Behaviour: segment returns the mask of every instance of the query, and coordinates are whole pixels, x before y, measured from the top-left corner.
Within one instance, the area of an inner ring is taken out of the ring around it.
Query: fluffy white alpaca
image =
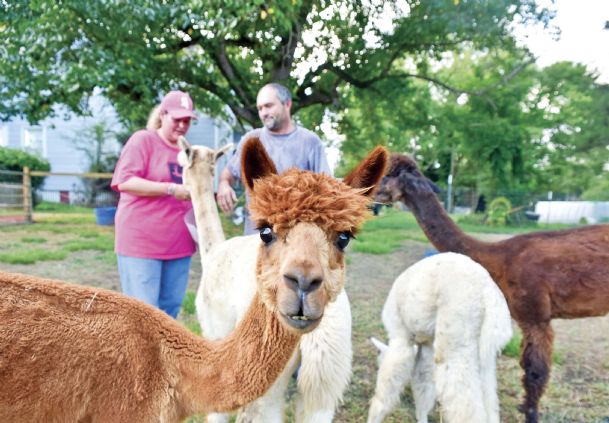
[[[425,423],[437,397],[444,423],[499,423],[499,406],[496,388],[496,356],[512,336],[511,319],[504,296],[483,267],[466,256],[453,253],[443,253],[426,258],[410,267],[397,278],[388,296],[382,314],[383,322],[389,337],[389,346],[381,345],[382,349],[375,393],[371,403],[368,418],[369,423],[381,422],[397,403],[402,389],[410,380],[416,407],[416,418],[419,423]]]
[[[327,306],[322,321],[316,330],[303,336],[295,354],[273,386],[263,397],[244,407],[239,414],[238,422],[255,422],[276,423],[284,421],[285,398],[288,384],[296,368],[300,365],[297,382],[296,421],[304,423],[318,423],[331,422],[351,375],[352,346],[351,341],[351,315],[349,301],[343,289],[336,301]],[[255,294],[255,260],[260,242],[259,234],[232,238],[213,247],[203,259],[203,283],[199,286],[196,297],[197,316],[205,336],[211,339],[221,339],[233,330],[244,315]],[[228,421],[228,414],[215,414],[208,416],[208,422],[219,423]]]

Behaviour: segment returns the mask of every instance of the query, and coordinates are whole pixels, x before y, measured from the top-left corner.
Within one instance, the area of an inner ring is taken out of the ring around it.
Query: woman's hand
[[[146,197],[160,197],[170,195],[179,200],[190,200],[190,193],[188,187],[180,184],[152,181],[137,177],[133,177],[123,183],[118,185],[119,190],[130,193],[129,194]]]
[[[178,184],[172,184],[173,186],[172,194],[174,198],[184,201],[192,199],[191,198],[190,193],[188,187],[184,185]]]

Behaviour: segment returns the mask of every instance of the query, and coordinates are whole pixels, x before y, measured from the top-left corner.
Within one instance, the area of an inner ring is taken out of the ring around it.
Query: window
[[[8,137],[8,125],[0,125],[0,146],[5,147],[7,147],[9,142]]]
[[[42,127],[31,127],[26,129],[24,133],[23,146],[26,151],[39,155],[39,156],[44,157],[45,153],[44,142],[44,131]]]

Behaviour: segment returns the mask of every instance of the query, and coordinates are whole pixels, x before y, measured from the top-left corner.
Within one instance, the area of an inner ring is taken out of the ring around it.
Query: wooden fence
[[[21,209],[23,214],[23,222],[28,223],[32,223],[33,209],[33,194],[31,178],[34,177],[59,176],[73,176],[81,178],[96,179],[112,179],[112,173],[81,173],[59,172],[34,171],[25,166],[22,172],[14,171],[0,171],[0,175],[8,175],[13,179],[21,175],[21,183],[16,182],[4,183],[0,182],[0,208],[5,209]]]

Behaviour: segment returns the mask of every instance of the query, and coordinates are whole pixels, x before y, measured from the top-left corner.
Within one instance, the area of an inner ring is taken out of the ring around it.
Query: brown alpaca
[[[419,170],[415,162],[408,156],[393,154],[390,161],[390,169],[380,186],[376,196],[377,201],[384,202],[402,201],[413,213],[428,238],[438,250],[456,252],[468,255],[487,269],[506,297],[512,316],[519,325],[523,333],[520,364],[524,371],[522,382],[525,390],[524,404],[520,408],[525,413],[527,423],[538,422],[538,405],[550,375],[553,335],[550,319],[600,316],[609,312],[609,225],[597,225],[565,230],[530,233],[494,243],[481,242],[463,233],[445,212],[434,193],[435,187]]]
[[[193,334],[159,310],[118,293],[0,271],[0,422],[15,422],[178,422],[192,414],[216,411],[232,411],[262,395],[273,383],[292,355],[301,335],[314,329],[322,318],[324,309],[344,283],[345,271],[344,255],[335,241],[343,231],[353,233],[366,216],[367,199],[361,194],[380,180],[387,158],[385,150],[376,150],[349,180],[363,183],[352,187],[305,174],[291,182],[274,175],[274,168],[260,143],[249,143],[244,148],[243,176],[252,197],[270,199],[275,189],[264,184],[268,177],[284,188],[293,182],[291,191],[298,192],[300,181],[316,180],[306,188],[326,193],[331,190],[346,213],[337,213],[337,206],[333,204],[326,208],[304,203],[299,206],[303,210],[316,209],[291,224],[291,228],[265,231],[257,260],[257,293],[245,317],[231,335],[220,341],[208,341]],[[271,223],[277,217],[257,209],[257,219]],[[331,220],[326,233],[314,222]],[[290,199],[275,198],[277,204]]]

